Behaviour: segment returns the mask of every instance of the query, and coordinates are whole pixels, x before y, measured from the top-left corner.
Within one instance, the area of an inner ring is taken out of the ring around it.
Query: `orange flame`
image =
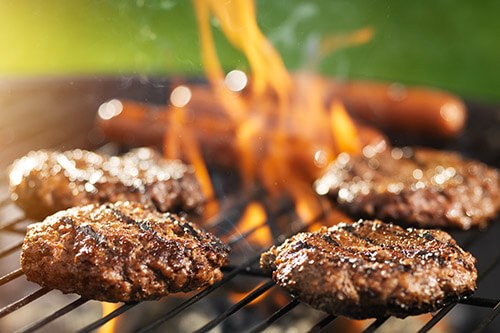
[[[267,220],[267,215],[262,205],[256,202],[252,202],[248,204],[240,220],[237,225],[239,234],[237,235],[242,234],[249,233],[249,236],[245,238],[252,244],[256,245],[262,248],[266,248],[271,245],[273,240],[271,232],[267,224],[260,226]]]
[[[184,155],[186,159],[194,167],[196,176],[207,201],[204,212],[205,216],[205,220],[216,215],[219,209],[217,201],[212,200],[215,196],[209,173],[201,153],[199,145],[192,132],[188,129],[188,125],[186,121],[185,108],[172,106],[169,111],[170,120],[169,123],[171,125],[164,138],[164,154],[167,158],[174,159],[179,159]]]
[[[113,318],[104,325],[99,328],[98,333],[114,333],[116,330],[118,322],[118,318]],[[120,303],[115,303],[101,302],[102,310],[102,316],[104,317],[106,316],[120,307]]]
[[[239,302],[240,301],[254,290],[259,289],[260,285],[256,287],[251,291],[247,292],[230,291],[228,294],[228,299],[234,304]],[[249,303],[249,306],[255,305],[265,300],[270,293],[272,291],[268,290],[267,291],[257,297]]]
[[[356,153],[360,150],[358,134],[355,126],[339,102],[335,101],[329,106],[326,102],[329,98],[324,82],[316,76],[304,73],[292,80],[280,56],[258,27],[254,0],[234,0],[230,1],[208,0],[193,0],[198,24],[204,69],[214,95],[231,122],[235,124],[235,142],[240,170],[246,188],[258,181],[273,195],[288,193],[296,204],[297,215],[305,221],[311,220],[321,212],[321,207],[310,184],[341,151]],[[198,143],[186,120],[187,112],[184,107],[190,100],[180,98],[181,104],[173,100],[174,90],[171,97],[170,117],[168,121],[170,127],[164,138],[164,152],[168,158],[185,158],[193,165],[206,198],[213,198],[214,192]],[[247,77],[239,89],[231,89],[218,58],[211,27],[211,16],[217,19],[223,32],[232,45],[243,52],[249,63],[252,74],[247,87]],[[338,48],[363,43],[373,36],[372,28],[365,28],[346,36],[337,36],[324,39],[318,49],[321,57]],[[240,227],[246,227],[258,219],[254,216],[242,222]],[[217,206],[207,210],[207,216],[212,216],[219,210]],[[256,206],[251,206],[248,214],[258,215]],[[266,240],[271,239],[270,234],[258,236]]]
[[[355,126],[339,102],[334,101],[330,110],[325,104],[326,92],[322,81],[310,75],[304,75],[294,82],[288,72],[280,56],[260,30],[257,24],[254,0],[235,0],[222,2],[217,0],[194,0],[200,36],[203,63],[207,77],[215,93],[228,115],[236,124],[236,142],[239,154],[240,171],[247,186],[259,179],[270,192],[276,194],[285,191],[295,200],[297,213],[304,221],[309,221],[319,214],[321,208],[309,183],[335,158],[335,153],[344,152],[358,153],[360,149],[358,134]],[[224,86],[224,73],[218,59],[210,24],[211,14],[217,18],[224,33],[233,46],[242,51],[248,60],[252,72],[251,85],[244,94],[231,91]],[[364,28],[352,34],[324,40],[320,47],[320,51],[323,55],[337,48],[366,42],[373,36],[372,28]],[[306,160],[295,160],[294,150],[305,151]]]
[[[340,152],[346,152],[356,154],[361,151],[361,146],[357,130],[352,120],[348,115],[343,105],[337,101],[333,101],[331,109],[331,119],[332,133],[335,139],[336,145]]]

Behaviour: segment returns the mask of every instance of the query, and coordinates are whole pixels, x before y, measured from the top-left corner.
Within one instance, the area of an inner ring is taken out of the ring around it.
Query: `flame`
[[[204,195],[208,200],[205,206],[204,214],[206,220],[216,215],[219,210],[218,204],[216,200],[211,200],[215,195],[208,170],[203,158],[197,141],[193,132],[188,129],[184,105],[177,107],[175,105],[175,101],[171,101],[173,105],[168,111],[170,126],[164,137],[164,154],[167,158],[174,159],[180,159],[183,155],[188,160],[195,169],[195,173]],[[172,100],[176,89],[171,93],[171,100]],[[189,102],[187,100],[185,104]]]
[[[290,297],[284,294],[281,290],[277,289],[270,289],[249,303],[250,306],[256,305],[264,302],[269,305],[272,305],[273,307],[278,309],[283,307],[290,301]],[[240,301],[252,291],[245,292],[233,291],[228,291],[228,300],[234,304],[238,303]]]
[[[243,214],[237,225],[239,234],[251,233],[246,239],[252,244],[256,245],[262,248],[266,248],[273,244],[273,238],[270,230],[267,224],[260,226],[267,220],[267,215],[265,210],[261,204],[257,202],[252,202],[247,205]]]
[[[228,299],[234,304],[238,303],[239,302],[245,297],[253,291],[259,288],[262,284],[253,289],[253,290],[246,292],[230,291],[228,294]],[[264,301],[271,292],[271,290],[267,290],[267,291],[257,297],[248,304],[250,306],[255,305]]]
[[[353,154],[358,154],[361,150],[361,146],[357,130],[352,120],[348,115],[343,105],[337,101],[333,101],[331,109],[331,119],[332,133],[335,138],[336,145],[339,152],[347,152]]]
[[[322,57],[326,56],[341,48],[354,46],[366,43],[372,39],[374,34],[374,29],[371,27],[366,27],[345,35],[332,35],[322,39],[319,48],[321,58]]]
[[[361,149],[356,127],[338,100],[328,104],[328,89],[320,78],[310,73],[304,73],[292,79],[279,54],[258,27],[254,0],[193,0],[199,31],[202,61],[212,92],[228,118],[235,126],[235,142],[240,172],[246,188],[260,182],[273,195],[288,194],[294,200],[297,214],[303,221],[310,221],[320,213],[322,208],[310,184],[340,152],[358,153]],[[191,92],[186,86],[180,86],[172,91],[168,131],[164,138],[164,154],[170,158],[184,158],[194,166],[206,198],[214,198],[214,191],[196,137],[186,120],[188,116],[185,107],[190,102]],[[251,74],[248,78],[244,72],[236,70],[226,76],[218,58],[211,26],[211,17],[216,18],[222,31],[233,46],[240,50],[248,60]],[[364,28],[346,36],[335,36],[324,39],[319,47],[319,55],[323,56],[341,47],[363,43],[369,40],[373,34],[372,28]],[[257,205],[252,203],[239,226],[243,228],[253,227],[263,217]],[[256,231],[256,237],[266,244],[272,237],[268,231]],[[218,210],[218,206],[208,209],[207,216],[213,216]]]
[[[118,318],[113,318],[104,325],[102,326],[98,329],[98,333],[113,333],[118,330],[116,330],[118,322]],[[102,310],[102,316],[104,317],[106,316],[120,307],[120,303],[115,303],[101,302]]]
[[[345,151],[357,154],[360,150],[358,134],[355,126],[339,102],[334,100],[330,109],[325,103],[326,93],[323,82],[312,75],[304,75],[298,80],[292,80],[279,54],[259,29],[256,19],[255,1],[245,0],[220,1],[216,0],[194,0],[200,36],[203,63],[207,77],[218,99],[231,119],[236,122],[236,143],[238,148],[240,169],[245,185],[248,186],[259,179],[273,195],[286,191],[294,199],[298,216],[305,221],[309,221],[319,214],[321,207],[309,183],[335,158],[335,153]],[[249,62],[252,74],[250,85],[243,94],[224,87],[224,73],[218,59],[210,24],[211,14],[217,19],[223,32],[230,42],[245,55]],[[331,52],[336,48],[368,41],[373,35],[372,28],[365,28],[349,35],[324,40],[320,48],[322,55]],[[305,152],[306,160],[296,160],[292,151],[298,149]]]

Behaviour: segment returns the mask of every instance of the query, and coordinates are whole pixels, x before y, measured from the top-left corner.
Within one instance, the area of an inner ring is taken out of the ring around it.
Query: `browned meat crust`
[[[141,204],[129,202],[118,202],[113,204],[100,205],[95,204],[68,209],[48,217],[42,222],[30,225],[22,248],[21,259],[22,268],[28,279],[46,287],[58,289],[66,293],[77,293],[86,298],[115,302],[119,301],[128,302],[157,299],[174,292],[188,292],[213,283],[221,279],[222,275],[220,267],[228,261],[229,248],[213,235],[202,230],[184,219],[169,213],[160,213],[155,210],[149,210]]]
[[[476,286],[477,271],[474,265],[476,260],[470,253],[463,251],[447,233],[439,230],[404,229],[398,226],[377,221],[362,221],[352,224],[342,224],[329,228],[325,227],[316,232],[299,234],[284,242],[281,246],[272,248],[261,256],[261,265],[264,270],[273,272],[273,279],[299,299],[318,309],[337,315],[343,315],[358,319],[391,315],[402,317],[433,311],[452,301],[464,296],[472,294]]]
[[[459,155],[449,152],[420,148],[412,149],[408,148],[388,150],[378,153],[369,147],[364,150],[364,155],[352,157],[343,154],[331,165],[323,177],[316,182],[315,187],[318,194],[327,194],[349,213],[357,217],[376,218],[392,222],[423,227],[450,227],[468,229],[472,226],[484,227],[489,219],[494,218],[500,207],[500,176],[499,171],[476,161],[462,159]]]
[[[85,204],[124,201],[135,201],[145,204],[152,204],[160,211],[201,213],[203,205],[204,197],[191,167],[177,161],[170,161],[163,159],[151,149],[141,148],[132,151],[121,157],[109,156],[79,149],[64,152],[44,151],[35,151],[14,162],[10,170],[10,188],[13,200],[25,211],[28,217],[40,219],[63,209]]]

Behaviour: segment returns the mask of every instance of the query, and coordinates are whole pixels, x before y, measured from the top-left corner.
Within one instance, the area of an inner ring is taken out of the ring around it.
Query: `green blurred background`
[[[320,39],[333,33],[345,33],[367,26],[373,27],[376,33],[372,41],[366,45],[342,50],[323,59],[318,68],[323,73],[336,76],[400,81],[404,83],[428,85],[448,89],[468,98],[484,101],[500,102],[500,19],[500,1],[434,0],[410,1],[373,1],[335,0],[302,1],[294,0],[279,1],[261,0],[257,2],[259,25],[280,50],[288,67],[296,69],[303,67]],[[0,75],[4,77],[79,75],[130,75],[139,74],[167,76],[172,74],[201,75],[201,68],[196,27],[191,1],[185,0],[1,0],[0,8]],[[228,45],[219,32],[217,42],[224,67],[246,69],[247,65],[242,56]]]

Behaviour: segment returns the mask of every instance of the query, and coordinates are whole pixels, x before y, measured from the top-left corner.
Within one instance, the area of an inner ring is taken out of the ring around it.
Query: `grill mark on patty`
[[[81,226],[76,226],[77,230],[90,237],[99,244],[106,244],[106,240],[103,236],[99,234],[89,225],[85,225]]]
[[[187,223],[181,222],[180,220],[179,225],[184,231],[186,231],[198,240],[202,240],[202,238],[199,234],[192,226]]]
[[[115,216],[120,220],[128,224],[133,225],[137,227],[142,231],[150,234],[161,243],[165,243],[167,241],[162,237],[145,221],[138,221],[129,216],[125,214],[121,211],[117,209],[112,207],[108,204],[106,208],[112,211]],[[188,223],[178,221],[178,226],[182,229],[184,233],[186,232],[191,235],[197,240],[201,242],[207,241]],[[216,242],[216,246],[220,246],[224,244],[220,241]],[[214,264],[213,260],[207,259],[210,263]],[[165,221],[172,222],[168,217]],[[224,246],[226,251],[230,249]],[[208,251],[209,247],[204,246]],[[177,234],[180,238],[182,235]],[[198,270],[194,266],[193,269]],[[167,213],[169,217],[171,215]],[[174,229],[173,229],[175,234],[175,227]]]
[[[437,310],[450,299],[456,299],[469,295],[474,291],[477,272],[474,266],[475,260],[470,253],[461,250],[445,232],[428,233],[424,230],[406,229],[376,221],[361,221],[348,226],[340,225],[294,236],[280,246],[272,248],[261,256],[261,265],[266,271],[270,270],[275,282],[288,290],[302,301],[308,303],[318,309],[337,315],[346,315],[358,319],[391,315],[404,317]],[[408,293],[408,283],[412,284],[412,291]],[[384,241],[389,242],[385,247],[379,244]],[[435,284],[429,284],[429,279],[435,280]],[[400,238],[400,234],[406,234],[405,238]],[[422,255],[430,257],[423,260]],[[400,241],[400,247],[394,246]]]
[[[174,214],[169,215],[158,212],[151,207],[128,201],[102,205],[92,204],[81,207],[75,207],[49,217],[34,228],[28,229],[21,254],[21,266],[28,280],[67,293],[75,292],[86,298],[115,302],[131,302],[158,299],[172,292],[191,291],[219,281],[223,277],[220,267],[228,261],[229,247],[219,246],[220,242],[215,235],[207,233]],[[44,255],[44,249],[51,250],[54,255]],[[199,241],[188,230],[192,228],[198,236]]]
[[[346,225],[339,228],[345,231],[368,244],[396,252],[404,251],[409,254],[413,254],[417,257],[426,260],[430,259],[436,262],[441,266],[445,266],[446,262],[442,257],[441,252],[422,250],[415,252],[413,248],[409,249],[396,245],[395,246],[379,242],[366,236],[363,236],[354,231],[354,227],[351,225]],[[440,241],[433,236],[428,231],[423,234],[411,234],[409,237],[414,240],[423,239],[430,241],[435,241],[446,248],[451,248],[460,253],[458,247],[448,243],[444,243]],[[359,259],[370,261],[367,255],[357,251],[348,247],[343,247],[336,241],[332,238],[330,234],[326,233],[320,236],[320,238],[333,245],[338,247],[342,247],[343,250],[355,255],[360,253],[361,257]],[[408,265],[400,263],[391,258],[390,261],[398,266],[396,268],[408,272]],[[304,248],[311,248],[322,251],[322,249],[315,245],[302,242]],[[472,267],[464,260],[458,256],[457,260],[465,267],[469,269]],[[389,234],[404,238],[402,233],[391,230]],[[387,260],[376,260],[379,262],[383,262]],[[384,227],[383,231],[387,232],[387,228]],[[359,246],[366,246],[364,243]]]
[[[335,246],[340,247],[340,244],[335,240],[330,236],[332,235],[326,234],[322,235],[321,234],[321,238],[329,243],[334,245]]]
[[[147,232],[151,233],[156,236],[156,233],[146,221],[138,221],[127,215],[118,209],[114,208],[109,205],[106,205],[106,208],[112,211],[115,216],[124,223],[134,225],[139,228],[139,230],[143,232]]]
[[[199,215],[203,210],[204,197],[194,173],[193,168],[178,161],[164,159],[152,149],[133,150],[122,156],[111,156],[78,149],[63,152],[55,151],[33,151],[13,163],[10,172],[22,174],[20,182],[11,182],[10,191],[16,195],[15,203],[24,210],[28,217],[40,220],[61,210],[85,204],[124,201],[133,201],[157,207],[158,212],[170,211],[176,213],[183,211]]]
[[[78,233],[82,233],[87,236],[93,239],[97,244],[105,246],[107,249],[107,239],[102,235],[97,232],[89,225],[75,225],[74,221],[72,218],[65,216],[60,219],[60,221],[64,223],[72,226]]]
[[[316,190],[320,189],[322,195],[328,187],[327,195],[349,214],[356,217],[371,218],[380,218],[400,224],[424,227],[452,227],[468,229],[476,225],[485,226],[487,222],[496,216],[500,206],[500,172],[478,161],[464,159],[455,153],[422,148],[416,148],[409,154],[405,154],[400,158],[395,158],[390,150],[383,151],[372,157],[360,156],[351,156],[348,162],[344,163],[333,162],[324,175],[316,181]],[[341,190],[347,190],[350,195],[346,198],[338,197]],[[372,168],[372,161],[375,161],[379,168]],[[417,169],[420,175],[416,179],[414,174]],[[482,195],[477,195],[477,191],[482,191]],[[362,179],[372,179],[366,182]]]
[[[413,248],[406,248],[398,244],[394,245],[387,244],[382,242],[378,242],[379,239],[372,239],[367,236],[362,236],[355,232],[352,225],[347,225],[341,228],[355,237],[364,241],[369,244],[386,249],[396,252],[403,251],[409,254],[412,253],[422,259],[428,260],[431,259],[437,262],[440,266],[444,266],[446,262],[442,257],[441,253],[427,250],[419,250],[415,253]],[[425,234],[430,236],[433,241],[437,241],[440,245],[446,248],[452,247],[439,241],[427,232]],[[416,240],[421,239],[425,239],[429,240],[429,238],[421,235],[417,233],[416,237],[410,236],[411,239]],[[403,234],[392,231],[388,235],[394,235],[403,238]],[[399,265],[406,266],[398,263],[391,258],[391,262],[393,262]],[[459,259],[460,262],[465,266],[467,265],[463,260]],[[385,228],[384,231],[388,231]]]

